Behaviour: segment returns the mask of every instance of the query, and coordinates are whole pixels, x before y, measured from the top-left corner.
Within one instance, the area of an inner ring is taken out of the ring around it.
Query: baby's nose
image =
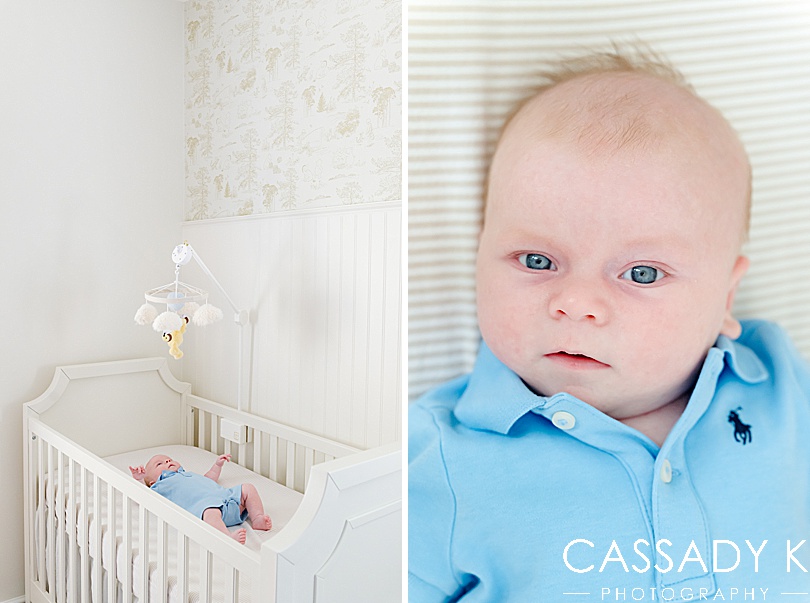
[[[598,325],[604,324],[608,317],[608,307],[603,293],[597,285],[572,278],[561,284],[557,292],[551,296],[549,303],[549,312],[552,318],[558,319],[567,318],[574,321],[585,321]]]

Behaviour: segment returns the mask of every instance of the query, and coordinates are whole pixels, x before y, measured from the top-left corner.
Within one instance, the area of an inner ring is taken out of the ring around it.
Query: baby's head
[[[144,482],[149,488],[159,479],[163,471],[176,471],[182,466],[178,462],[165,455],[158,454],[152,457],[145,465],[145,475]]]
[[[491,164],[477,266],[478,315],[482,336],[492,352],[538,394],[551,395],[565,390],[620,421],[656,410],[688,396],[707,352],[720,333],[735,338],[741,329],[730,313],[735,290],[749,263],[739,252],[746,237],[750,197],[750,166],[741,142],[721,114],[680,81],[678,74],[657,64],[637,63],[615,55],[601,55],[553,78],[550,85],[523,104],[505,126]]]

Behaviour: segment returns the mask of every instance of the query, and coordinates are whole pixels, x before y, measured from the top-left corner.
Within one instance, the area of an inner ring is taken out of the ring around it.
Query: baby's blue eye
[[[541,254],[532,253],[530,254],[522,254],[518,259],[523,265],[532,270],[554,270],[554,263],[548,258]]]
[[[659,280],[665,276],[664,272],[654,267],[648,266],[635,266],[622,274],[621,278],[633,281],[638,284],[651,284]]]

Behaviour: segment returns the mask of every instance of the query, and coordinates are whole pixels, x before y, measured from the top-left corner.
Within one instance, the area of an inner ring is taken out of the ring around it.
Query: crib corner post
[[[278,553],[265,543],[260,550],[260,561],[257,575],[253,579],[252,583],[253,597],[253,601],[264,601],[279,602],[277,590],[277,567]]]
[[[33,503],[30,490],[32,486],[31,461],[33,442],[29,426],[29,415],[32,411],[26,405],[23,410],[23,444],[24,506],[24,541],[25,601],[31,601],[31,582],[33,575],[31,532],[33,528],[33,523],[30,516]]]

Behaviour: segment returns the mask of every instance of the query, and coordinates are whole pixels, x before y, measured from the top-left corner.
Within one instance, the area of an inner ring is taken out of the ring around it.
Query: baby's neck
[[[624,424],[635,429],[650,438],[660,448],[671,430],[682,414],[687,404],[689,397],[689,392],[679,398],[662,407],[648,413],[619,420]]]

